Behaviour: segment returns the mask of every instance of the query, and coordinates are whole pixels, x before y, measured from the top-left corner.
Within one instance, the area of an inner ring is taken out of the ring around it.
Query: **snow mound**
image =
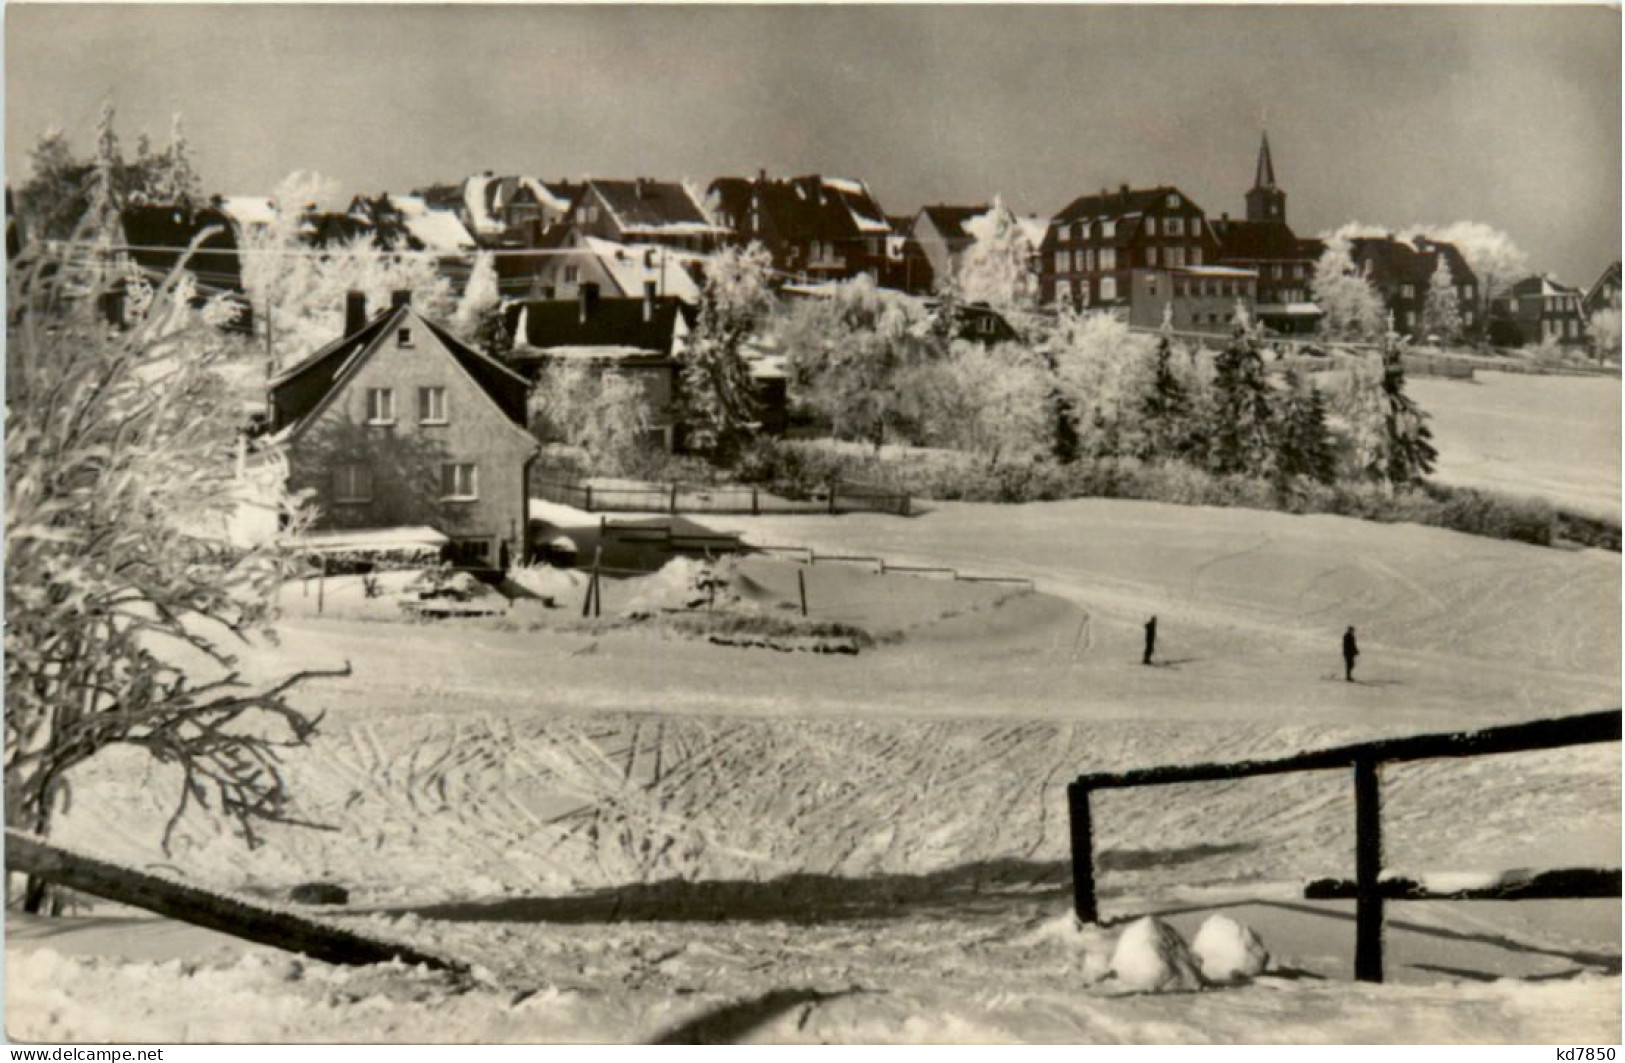
[[[1191,947],[1205,978],[1214,982],[1228,982],[1251,978],[1261,974],[1269,964],[1270,956],[1259,936],[1247,925],[1221,914],[1215,914],[1208,917],[1198,930]]]
[[[712,566],[691,558],[675,557],[655,573],[638,579],[637,593],[622,611],[623,615],[631,617],[650,616],[666,610],[685,610],[705,607],[708,603],[713,607],[724,607],[737,601],[726,590],[726,577],[722,577],[721,586],[707,590],[705,582],[714,578]]]
[[[1203,979],[1187,944],[1174,928],[1153,916],[1147,916],[1130,925],[1119,938],[1111,959],[1111,972],[1123,987],[1143,992],[1172,992],[1198,990],[1203,986]]]
[[[577,595],[586,578],[578,572],[539,565],[512,568],[507,577],[528,593],[544,600],[563,600]]]

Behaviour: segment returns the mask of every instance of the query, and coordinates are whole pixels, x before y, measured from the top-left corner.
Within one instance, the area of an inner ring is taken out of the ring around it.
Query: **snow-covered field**
[[[28,1039],[161,1039],[616,1040],[682,1036],[784,1040],[1618,1041],[1619,903],[1393,905],[1390,987],[1350,984],[1351,905],[1297,900],[1307,878],[1352,873],[1353,817],[1350,781],[1339,772],[1105,795],[1095,811],[1102,905],[1109,920],[1167,909],[1188,936],[1208,911],[1232,904],[1275,954],[1277,973],[1247,986],[1173,996],[1126,996],[1087,973],[1100,944],[1070,930],[1064,784],[1077,771],[1275,754],[1364,736],[1434,730],[1613,706],[1620,702],[1619,555],[1542,549],[1414,527],[1138,503],[1078,501],[1017,507],[943,504],[913,521],[877,516],[714,519],[757,540],[1035,578],[1039,593],[1003,597],[909,628],[900,642],[842,658],[719,647],[649,632],[562,633],[492,620],[425,625],[301,616],[251,662],[262,672],[351,661],[353,678],[310,685],[299,698],[328,713],[322,736],[287,765],[303,814],[336,830],[279,830],[251,853],[205,816],[189,818],[167,856],[157,846],[174,779],[136,758],[107,757],[86,767],[61,840],[110,859],[168,867],[206,885],[274,898],[302,880],[338,881],[353,892],[345,918],[481,966],[486,981],[469,992],[413,970],[336,971],[126,913],[100,911],[68,929],[13,925],[8,936],[8,1033]],[[1620,759],[1617,745],[1392,768],[1385,772],[1388,864],[1406,873],[1619,863]],[[861,614],[849,571],[820,565],[806,571],[813,619]],[[1341,682],[1337,637],[1352,622],[1364,648],[1357,684]],[[1158,614],[1162,668],[1139,665],[1139,623]]]
[[[1414,376],[1408,382],[1411,394],[1430,415],[1440,456],[1436,475],[1445,482],[1541,497],[1584,514],[1619,520],[1621,501],[1621,385],[1614,377],[1566,377],[1479,372],[1473,382]]]

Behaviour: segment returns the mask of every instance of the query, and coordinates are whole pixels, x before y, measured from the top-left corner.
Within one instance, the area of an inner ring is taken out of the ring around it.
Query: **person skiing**
[[[1353,673],[1356,659],[1359,655],[1359,650],[1357,645],[1355,628],[1351,625],[1343,635],[1342,644],[1342,650],[1345,663],[1345,680],[1353,683]]]
[[[1153,614],[1144,626],[1144,650],[1142,664],[1151,666],[1156,642],[1157,618]]]

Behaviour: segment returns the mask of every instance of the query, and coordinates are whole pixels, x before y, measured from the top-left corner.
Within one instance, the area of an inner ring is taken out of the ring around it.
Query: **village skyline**
[[[174,112],[182,113],[205,187],[226,194],[268,194],[289,170],[315,170],[338,181],[344,193],[402,191],[484,169],[548,177],[688,177],[701,187],[720,175],[823,173],[864,180],[890,214],[906,215],[929,203],[984,202],[997,193],[1017,211],[1047,216],[1102,188],[1175,184],[1213,216],[1241,214],[1261,128],[1268,129],[1294,228],[1309,235],[1352,223],[1395,229],[1473,219],[1507,230],[1537,268],[1582,285],[1617,256],[1620,241],[1618,15],[1607,8],[1356,10],[1118,9],[772,8],[638,9],[262,7],[250,9],[21,5],[8,18],[8,181],[26,181],[29,149],[45,129],[57,126],[80,151],[90,149],[101,100],[118,105],[120,135],[131,144],[142,131],[162,145]],[[356,63],[345,50],[363,40],[392,60]]]

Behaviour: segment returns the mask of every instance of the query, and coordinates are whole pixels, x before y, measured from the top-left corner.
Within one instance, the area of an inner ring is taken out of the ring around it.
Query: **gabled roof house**
[[[448,536],[455,560],[481,566],[503,566],[527,556],[526,511],[528,469],[539,447],[527,428],[528,381],[413,311],[406,293],[397,293],[392,306],[368,318],[362,293],[348,294],[345,334],[270,380],[270,432],[260,443],[285,455],[291,489],[310,491],[317,510],[316,529],[373,529],[428,526]]]

